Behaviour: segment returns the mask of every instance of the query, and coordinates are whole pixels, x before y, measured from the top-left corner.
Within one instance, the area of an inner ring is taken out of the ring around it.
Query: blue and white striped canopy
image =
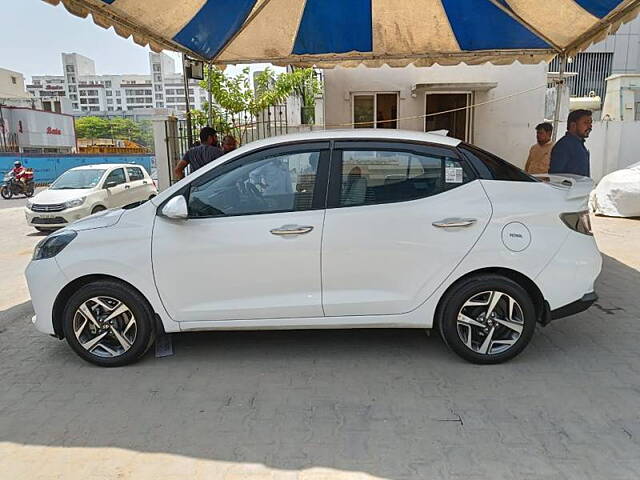
[[[220,64],[267,62],[278,64],[314,64],[320,67],[330,67],[339,63],[350,67],[363,63],[370,66],[388,64],[392,66],[467,63],[509,63],[515,60],[528,63],[537,62],[559,53],[572,54],[607,35],[638,14],[640,0],[43,0],[53,4],[63,3],[70,12],[84,17],[91,13],[95,22],[104,27],[113,26],[117,33],[155,50],[168,49],[182,51],[194,57]]]

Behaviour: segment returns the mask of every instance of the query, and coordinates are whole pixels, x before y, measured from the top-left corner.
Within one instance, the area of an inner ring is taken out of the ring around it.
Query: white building
[[[32,96],[26,91],[25,84],[25,79],[22,73],[2,68],[0,68],[0,101],[12,99],[28,99]]]
[[[58,96],[67,98],[70,102],[72,113],[76,115],[101,115],[148,116],[153,113],[149,109],[164,108],[169,109],[170,113],[177,113],[186,111],[184,80],[182,74],[177,72],[175,61],[167,55],[149,52],[149,60],[150,74],[96,75],[94,60],[75,53],[62,53],[62,68],[65,75],[51,75],[33,76],[31,84],[27,86],[28,91],[37,97],[47,99],[53,91]],[[207,98],[207,92],[199,86],[197,81],[190,79],[189,92],[191,108],[202,109]]]
[[[485,65],[436,66],[425,68],[410,66],[403,68],[382,67],[373,69],[362,66],[355,68],[336,68],[324,71],[325,85],[325,120],[327,128],[396,128],[421,131],[448,130],[450,136],[473,143],[497,154],[517,165],[523,166],[530,146],[535,141],[534,126],[544,119],[547,64],[527,65],[515,64],[505,66]],[[431,114],[458,109],[457,111],[436,115]]]

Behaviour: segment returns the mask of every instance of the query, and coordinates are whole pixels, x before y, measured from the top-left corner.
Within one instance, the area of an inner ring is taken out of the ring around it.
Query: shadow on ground
[[[640,314],[640,273],[606,256],[596,308],[538,330],[530,347],[514,361],[500,366],[474,366],[449,353],[436,335],[429,337],[421,330],[365,330],[183,334],[174,339],[176,355],[158,360],[150,355],[132,367],[103,370],[80,361],[64,343],[32,331],[29,303],[0,313],[0,440],[17,444],[74,447],[115,447],[142,452],[162,452],[202,459],[263,464],[269,467],[293,471],[316,467],[365,472],[382,478],[439,478],[473,473],[479,478],[637,478],[640,467],[637,457],[640,434],[640,362],[638,318]]]

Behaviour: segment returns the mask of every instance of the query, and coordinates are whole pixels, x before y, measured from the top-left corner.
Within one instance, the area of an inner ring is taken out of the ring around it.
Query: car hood
[[[39,204],[58,204],[62,203],[85,196],[94,191],[93,189],[80,189],[58,190],[47,189],[39,193],[32,198],[32,203]]]
[[[125,212],[125,209],[116,209],[112,210],[105,210],[76,221],[64,228],[70,230],[80,231],[111,227],[117,223]]]

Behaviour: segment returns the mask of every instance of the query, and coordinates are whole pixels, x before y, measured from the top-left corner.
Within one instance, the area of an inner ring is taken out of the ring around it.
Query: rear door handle
[[[125,185],[124,188],[126,189],[130,189],[131,188],[130,185]]]
[[[478,220],[471,218],[447,218],[432,223],[433,227],[444,228],[450,228],[467,227],[475,224]]]
[[[311,232],[314,227],[312,226],[288,225],[283,225],[283,226],[270,230],[270,233],[274,235],[284,236],[299,235],[305,234]]]

